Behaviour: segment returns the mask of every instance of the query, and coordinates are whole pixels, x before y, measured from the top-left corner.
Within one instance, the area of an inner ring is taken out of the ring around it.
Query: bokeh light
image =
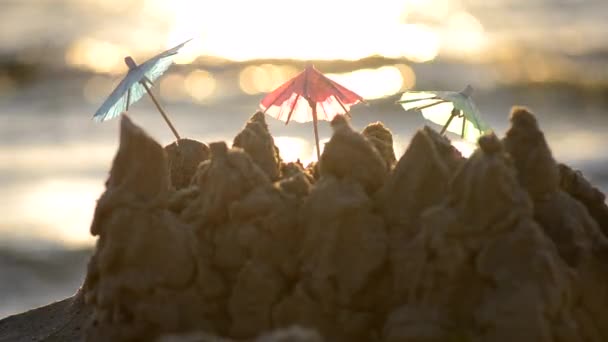
[[[327,77],[337,82],[354,91],[366,99],[375,99],[395,94],[402,90],[414,88],[416,77],[412,68],[404,64],[398,64],[372,69],[373,68],[360,69],[345,73],[326,74]],[[297,74],[298,70],[294,67],[268,64],[252,65],[243,68],[239,74],[239,85],[241,90],[245,93],[251,95],[270,92],[272,91]]]
[[[84,227],[82,223],[91,222],[97,198],[103,191],[103,183],[87,179],[69,178],[71,179],[60,179],[46,180],[39,183],[34,183],[29,189],[23,189],[23,196],[16,196],[14,206],[17,213],[30,211],[35,207],[37,214],[29,216],[30,224],[36,227],[45,227],[45,230],[39,232],[38,237],[62,241],[65,245],[78,246],[89,245],[94,239]]]
[[[202,102],[209,98],[214,92],[216,88],[216,81],[213,75],[205,70],[199,69],[193,71],[187,75],[184,81],[185,90],[191,98],[197,102]]]
[[[386,37],[378,37],[375,43],[377,47],[375,53],[388,58],[406,58],[411,61],[420,63],[430,61],[436,58],[439,53],[440,47],[440,41],[437,32],[428,26],[421,24],[399,24],[387,29],[388,32]]]
[[[398,92],[402,89],[404,82],[403,76],[401,71],[398,67],[392,66],[387,66],[375,69],[362,69],[347,73],[339,74],[327,74],[327,77],[341,84],[357,93],[366,99],[375,99],[394,94]]]
[[[452,145],[461,153],[463,157],[467,158],[471,156],[477,148],[477,144],[464,140],[452,140]]]
[[[175,58],[177,64],[195,63],[200,56],[241,62],[262,59],[337,60],[353,61],[372,56],[381,56],[389,58],[404,58],[412,62],[421,63],[432,61],[442,53],[464,58],[480,58],[487,47],[487,38],[481,20],[465,10],[459,0],[382,0],[373,2],[365,1],[347,3],[340,1],[310,0],[296,10],[279,0],[260,0],[253,2],[230,0],[212,3],[188,0],[163,1],[159,0],[143,0],[140,4],[142,15],[163,27],[161,36],[134,29],[122,37],[112,33],[112,29],[106,28],[74,41],[66,53],[65,59],[67,64],[100,73],[117,73],[125,70],[122,59],[129,53],[138,58],[148,58],[161,48],[159,40],[164,41],[167,49],[192,38]],[[86,0],[90,4],[108,12],[118,8],[131,9],[138,2],[126,1]]]
[[[451,9],[450,0],[384,0],[372,2],[364,1],[347,3],[339,1],[311,0],[295,9],[279,0],[262,0],[251,2],[232,0],[211,3],[183,0],[168,2],[156,0],[146,0],[150,7],[170,18],[167,36],[167,48],[188,39],[195,38],[191,45],[186,47],[177,62],[190,62],[200,55],[219,57],[235,61],[244,61],[270,58],[308,60],[356,60],[376,55],[392,58],[406,58],[415,62],[426,62],[436,58],[441,48],[439,31],[426,22],[434,22],[434,26],[443,25]],[[463,18],[455,17],[456,24],[464,22]]]
[[[485,47],[486,39],[484,28],[480,21],[471,14],[464,11],[459,11],[449,15],[447,19],[442,38],[442,50],[448,54],[455,56],[471,58],[471,57],[480,56]]]
[[[394,67],[398,69],[400,71],[402,79],[402,84],[401,91],[403,91],[413,89],[416,84],[416,75],[414,71],[410,66],[403,64],[394,65]]]
[[[99,73],[120,73],[126,71],[128,67],[123,63],[124,58],[127,54],[126,50],[120,46],[106,41],[97,40],[92,38],[85,37],[74,42],[67,51],[65,57],[66,63],[71,66],[89,70]]]
[[[239,85],[241,90],[247,94],[251,95],[256,94],[269,92],[275,89],[279,86],[299,73],[297,69],[291,66],[283,65],[263,64],[261,65],[253,65],[243,68],[239,74]]]

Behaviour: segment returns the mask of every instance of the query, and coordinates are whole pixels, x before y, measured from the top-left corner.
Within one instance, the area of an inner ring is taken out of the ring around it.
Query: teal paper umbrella
[[[189,41],[187,41],[175,47],[161,53],[139,65],[136,64],[132,57],[128,56],[124,59],[129,71],[125,77],[112,92],[93,116],[94,121],[100,122],[112,119],[129,110],[130,105],[136,102],[147,92],[150,97],[179,142],[180,137],[167,115],[150,89],[153,85],[153,82],[157,79],[170,67],[173,62],[173,56]]]
[[[443,126],[441,135],[448,131],[458,134],[464,139],[469,141],[476,142],[478,138],[486,132],[490,130],[489,126],[481,119],[481,116],[471,97],[473,89],[469,84],[464,90],[459,92],[443,91],[415,91],[405,92],[398,102],[402,105],[405,110],[417,110],[421,112],[424,118],[432,122]]]

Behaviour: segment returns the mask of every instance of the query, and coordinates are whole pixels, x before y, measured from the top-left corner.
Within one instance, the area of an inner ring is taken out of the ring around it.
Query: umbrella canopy
[[[480,113],[473,101],[471,97],[473,89],[469,84],[464,90],[459,92],[443,91],[417,91],[405,92],[398,102],[402,105],[405,110],[419,110],[426,119],[435,123],[443,126],[442,133],[449,131],[460,135],[463,139],[476,142],[479,137],[490,129],[488,125],[481,119]],[[462,120],[452,120],[455,119],[462,118]]]
[[[98,122],[109,120],[118,116],[124,111],[128,111],[130,105],[136,102],[147,92],[149,93],[157,107],[178,138],[177,133],[149,89],[153,86],[153,82],[157,79],[170,67],[173,62],[173,56],[189,41],[187,41],[175,47],[159,54],[139,65],[129,56],[125,57],[125,62],[129,68],[127,75],[118,85],[95,113],[93,119]]]
[[[308,66],[305,70],[270,93],[260,102],[260,107],[264,113],[283,121],[287,124],[291,121],[304,122],[313,121],[318,158],[320,154],[317,121],[322,120],[331,121],[337,114],[347,114],[351,106],[364,100],[361,96],[335,82],[326,77],[313,66]]]

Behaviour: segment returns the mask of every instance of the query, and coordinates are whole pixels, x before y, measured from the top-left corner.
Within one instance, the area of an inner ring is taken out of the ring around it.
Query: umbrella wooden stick
[[[294,110],[296,107],[297,106],[300,95],[301,94],[297,94],[296,98],[295,99],[292,107],[290,111],[286,120],[285,125],[287,125],[288,124],[290,120]]]
[[[152,83],[148,78],[144,76],[140,83],[145,89],[160,113],[177,139],[178,143],[181,138],[165,112],[151,91],[147,83],[147,82]],[[131,56],[127,56],[124,61],[130,70],[136,69],[137,65]],[[127,95],[127,103],[126,108],[128,111],[130,99],[131,93],[129,88]]]
[[[342,102],[339,98],[338,96],[334,96],[344,111],[346,115],[350,115],[347,113],[349,112],[346,108]]]
[[[420,98],[418,98],[403,100],[396,101],[396,103],[400,104],[404,104],[421,101],[426,100],[442,100],[442,99],[436,96],[432,96],[434,97]]]
[[[465,134],[466,117],[463,115],[462,129],[461,134],[461,138],[464,138]]]
[[[128,113],[129,107],[131,96],[131,88],[129,88],[127,92],[127,96],[126,100],[125,111],[127,111]]]
[[[452,110],[450,117],[440,132],[441,135],[443,135],[447,129],[454,117],[456,116],[455,113],[456,109]]]
[[[332,83],[330,79],[324,76],[323,77],[328,81],[329,81],[328,83],[332,88],[336,92],[341,96],[344,97],[344,95],[341,90]],[[341,106],[347,115],[348,115],[348,112],[339,97],[334,95],[334,96]]]
[[[148,86],[145,81],[140,82],[144,87],[160,113],[170,128],[177,139],[178,141],[182,139],[181,138],[177,131],[169,119],[166,113],[160,105]]]
[[[449,102],[449,101],[444,100],[440,100],[436,102],[435,102],[419,107],[415,108],[418,110],[426,109],[427,108],[444,103]]]
[[[290,91],[290,87],[295,83],[296,79],[295,77],[294,79],[292,79],[288,87],[278,96],[282,96],[289,91]],[[263,114],[267,114],[266,113],[272,106],[272,104],[271,104],[264,109]],[[272,100],[276,100],[276,98]],[[299,97],[299,94],[298,95]]]
[[[311,104],[313,120],[314,133],[315,137],[316,148],[317,158],[318,162],[320,162],[320,146],[319,142],[318,129],[317,125],[318,125],[317,113],[316,104],[314,105]]]

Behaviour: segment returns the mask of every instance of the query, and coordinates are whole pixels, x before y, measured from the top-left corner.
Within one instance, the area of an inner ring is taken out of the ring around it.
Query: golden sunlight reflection
[[[435,21],[443,21],[449,14],[450,8],[450,4],[451,0],[404,0],[405,4],[405,12],[404,16],[408,18],[415,17],[417,18]]]
[[[274,137],[274,144],[278,147],[281,158],[286,162],[294,162],[298,160],[305,166],[312,162],[317,160],[316,149],[314,141],[312,137],[308,140],[299,137],[285,136]],[[400,137],[399,135],[395,134],[393,147],[396,155],[399,158],[405,151],[409,142],[407,138]],[[466,141],[456,141],[454,145],[464,155],[468,156],[475,150],[475,145]],[[321,154],[322,153],[325,145],[331,138],[320,139]]]
[[[29,145],[25,145],[17,147],[9,145],[0,146],[0,165],[10,165],[10,168],[24,174],[35,171],[44,173],[51,172],[74,170],[79,170],[83,168],[105,168],[112,160],[115,153],[116,147],[109,144],[105,144],[82,142],[81,143],[63,144],[51,146]]]
[[[398,69],[400,71],[401,75],[403,81],[402,86],[400,91],[403,91],[413,89],[416,83],[416,75],[412,68],[407,65],[403,64],[398,64],[393,66]]]
[[[205,70],[200,69],[191,72],[186,76],[184,85],[187,93],[193,99],[197,102],[201,102],[205,100],[213,94],[216,88],[216,81],[212,74]]]
[[[100,73],[111,73],[115,74],[124,72],[127,68],[124,64],[123,60],[127,53],[125,49],[118,45],[112,43],[91,38],[85,37],[75,42],[70,46],[65,55],[65,60],[68,65]]]
[[[175,64],[188,64],[193,63],[200,54],[201,49],[201,44],[199,39],[194,39],[186,44],[183,48],[180,49],[180,53],[176,55],[173,59]],[[187,40],[193,38],[191,37],[175,43],[171,47],[177,46],[177,45],[182,43]]]
[[[201,17],[209,10],[204,1],[174,0],[170,2],[163,0],[147,0],[147,2],[167,17],[167,13],[171,23],[171,27],[168,36],[167,49],[182,43],[187,40],[193,39],[181,49],[179,54],[174,57],[175,64],[188,64],[194,62],[197,57],[204,54],[205,46],[205,41],[201,38],[205,36],[204,29],[205,25]]]
[[[311,0],[295,9],[280,0],[269,0],[247,1],[230,0],[211,3],[191,0],[175,0],[170,2],[158,0],[145,0],[146,6],[168,18],[167,47],[171,47],[188,39],[195,38],[176,58],[177,63],[193,62],[197,56],[219,57],[235,61],[243,61],[268,58],[310,60],[355,60],[375,55],[393,58],[407,58],[415,62],[425,62],[435,59],[441,47],[438,28],[443,25],[450,12],[457,8],[450,6],[452,0],[390,0],[345,2],[339,1]]]
[[[316,147],[315,146],[314,139],[311,135],[310,141],[300,137],[284,136],[279,136],[274,138],[275,145],[278,147],[281,158],[286,162],[294,162],[298,160],[305,166],[312,162],[317,161]],[[321,154],[323,152],[323,148],[330,138],[326,138],[324,139],[320,139]]]
[[[12,216],[20,219],[20,224],[31,225],[38,237],[65,243],[66,245],[79,246],[91,244],[94,240],[89,231],[90,225],[97,199],[104,190],[103,182],[87,179],[70,178],[68,179],[51,179],[20,188],[11,205],[11,212],[8,219],[9,223]],[[24,217],[28,219],[28,222],[22,222]],[[40,227],[39,231],[36,227]]]
[[[286,162],[294,162],[299,159],[303,162],[302,160],[305,156],[309,155],[311,151],[311,147],[309,142],[301,138],[296,137],[284,136],[274,137],[274,144],[278,147],[281,158]]]
[[[566,57],[537,52],[530,52],[508,44],[504,44],[491,50],[493,60],[496,64],[500,82],[504,83],[529,82],[569,82],[576,77],[580,78],[580,66],[570,59]],[[593,82],[593,77],[589,77],[579,81],[588,82]],[[602,77],[599,73],[595,72],[594,75]]]
[[[413,62],[421,63],[434,60],[440,52],[468,58],[482,56],[486,48],[486,37],[483,25],[475,16],[465,10],[461,0],[388,0],[344,2],[340,1],[310,0],[295,10],[280,0],[266,0],[248,1],[232,0],[209,2],[190,0],[141,0],[141,16],[158,24],[166,48],[172,47],[187,40],[192,39],[173,59],[178,64],[194,63],[199,56],[224,59],[240,62],[258,59],[341,60],[356,60],[377,55],[392,58],[405,58]],[[100,73],[118,73],[124,71],[123,58],[129,52],[149,56],[159,48],[156,36],[135,31],[123,36],[110,36],[111,29],[103,29],[90,36],[74,41],[65,54],[65,60],[68,65]],[[104,3],[109,0],[87,0],[106,8],[117,2],[112,0],[110,5]],[[131,1],[118,1],[121,7],[135,6]]]
[[[239,62],[262,59],[333,60],[355,60],[378,55],[390,58],[405,58],[413,62],[421,63],[434,60],[440,52],[473,59],[484,54],[487,38],[482,23],[464,8],[460,0],[389,0],[344,2],[340,1],[310,0],[295,10],[280,0],[264,0],[248,1],[232,0],[209,2],[190,0],[141,0],[141,16],[158,24],[166,49],[191,39],[173,59],[178,64],[194,63],[199,56],[231,60]],[[145,53],[148,58],[159,48],[157,36],[135,30],[124,36],[110,36],[112,30],[104,29],[90,36],[74,41],[65,54],[65,60],[68,65],[100,73],[117,73],[126,71],[122,58],[130,52],[136,57]],[[105,8],[107,0],[88,0]],[[134,5],[126,0],[118,3],[124,7]]]
[[[387,66],[375,69],[362,69],[347,73],[339,74],[327,74],[327,77],[341,84],[357,93],[366,99],[375,99],[394,94],[402,90],[404,83],[414,86],[415,78],[413,77],[404,82],[404,74],[401,67],[393,66]],[[412,70],[411,75],[414,75]]]
[[[430,61],[436,58],[440,49],[440,42],[438,34],[433,29],[426,25],[420,24],[400,24],[387,29],[386,37],[379,37],[375,44],[377,44],[376,53],[389,58],[406,58],[411,61],[420,63]]]
[[[283,65],[263,64],[261,65],[254,65],[245,67],[239,74],[239,85],[242,91],[250,95],[268,92],[273,90],[297,74],[298,70],[294,67]]]
[[[82,5],[90,6],[92,5],[97,7],[103,11],[109,11],[115,13],[122,13],[128,10],[133,5],[136,0],[79,0],[84,3]]]
[[[450,14],[447,20],[443,37],[443,44],[442,49],[449,54],[467,57],[478,55],[484,49],[486,42],[486,38],[483,26],[480,21],[468,12],[461,11]]]

